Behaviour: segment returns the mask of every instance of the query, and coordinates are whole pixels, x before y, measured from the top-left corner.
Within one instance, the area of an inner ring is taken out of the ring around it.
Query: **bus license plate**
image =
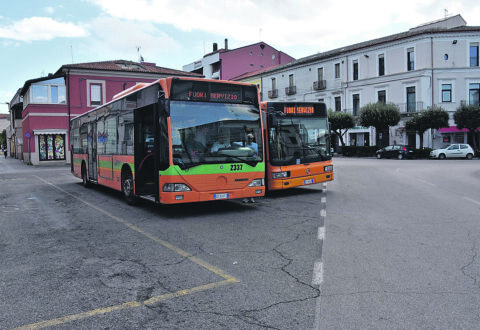
[[[314,179],[312,178],[313,179],[304,180],[304,184],[306,185],[309,184],[313,184],[314,183]]]
[[[228,193],[223,193],[219,194],[214,194],[214,199],[228,199],[229,195]]]

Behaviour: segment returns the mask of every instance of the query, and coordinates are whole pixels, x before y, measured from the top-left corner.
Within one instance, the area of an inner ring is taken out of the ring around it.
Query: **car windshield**
[[[182,168],[186,168],[203,164],[226,163],[236,163],[243,162],[253,166],[262,159],[263,153],[261,128],[259,110],[251,105],[195,102],[177,101],[172,101],[170,106],[172,137],[172,147],[174,163]]]
[[[324,118],[306,117],[281,117],[276,119],[276,125],[269,128],[269,139],[270,161],[273,165],[285,165],[300,164],[331,159],[330,142],[330,136],[328,130],[328,123]]]

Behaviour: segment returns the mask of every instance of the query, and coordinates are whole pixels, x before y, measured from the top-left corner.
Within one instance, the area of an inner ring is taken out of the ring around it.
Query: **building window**
[[[276,81],[276,78],[271,78],[271,89],[272,90],[268,91],[268,97],[270,98],[274,98],[278,97],[278,93]]]
[[[335,111],[341,111],[341,97],[335,97]]]
[[[414,50],[413,48],[409,48],[408,50],[407,48],[407,69],[408,71],[412,71],[415,70],[414,62],[414,57],[415,55]]]
[[[87,80],[87,106],[91,107],[95,107],[100,105],[106,103],[105,86],[105,81],[95,80]]]
[[[337,79],[340,78],[340,63],[336,63],[335,66],[334,70],[335,74],[335,78]]]
[[[384,103],[385,105],[386,101],[386,92],[385,90],[381,90],[377,92],[378,96],[378,102]]]
[[[479,45],[477,44],[470,44],[470,67],[477,66],[479,66]]]
[[[380,76],[384,76],[385,74],[385,65],[384,54],[380,54],[378,58],[378,75]]]
[[[90,84],[90,105],[93,106],[97,106],[101,104],[101,85],[99,84]]]
[[[469,104],[474,105],[480,105],[480,84],[478,83],[471,83],[473,84],[469,84]]]
[[[295,85],[294,80],[294,76],[295,75],[291,74],[289,76],[289,87],[293,87]]]
[[[353,62],[353,80],[358,80],[358,61],[356,60],[354,61]]]
[[[415,87],[407,87],[407,112],[416,112],[416,96]]]
[[[358,114],[360,103],[360,95],[358,94],[353,94],[352,98],[353,106],[353,115],[355,116],[359,115]]]
[[[442,102],[452,102],[452,85],[450,84],[442,84]]]
[[[42,134],[38,135],[39,153],[39,161],[60,160],[65,160],[65,134]]]
[[[322,81],[323,79],[323,66],[322,68],[318,68],[317,71],[317,81]]]
[[[31,84],[31,96],[30,100],[32,104],[66,104],[65,91],[65,83],[63,78],[55,78],[57,79],[47,80],[37,83]]]

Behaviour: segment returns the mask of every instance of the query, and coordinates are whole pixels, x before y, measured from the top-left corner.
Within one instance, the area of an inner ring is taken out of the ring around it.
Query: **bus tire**
[[[125,199],[129,205],[137,205],[138,201],[138,199],[134,194],[134,183],[132,174],[130,170],[124,170],[122,174],[122,190]]]
[[[84,162],[83,161],[81,171],[82,179],[82,183],[85,188],[89,188],[90,187],[90,183],[88,177],[86,169],[86,166]]]

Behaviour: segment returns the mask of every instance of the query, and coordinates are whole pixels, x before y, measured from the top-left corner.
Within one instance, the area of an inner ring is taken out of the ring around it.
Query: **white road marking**
[[[432,183],[422,179],[418,178],[416,178],[416,180],[422,183],[435,187],[436,185]]]
[[[466,200],[467,200],[478,205],[480,205],[480,202],[470,198],[464,196],[463,198]]]
[[[321,261],[317,261],[314,265],[314,269],[312,283],[314,285],[321,285],[323,282],[323,264]]]
[[[321,209],[320,212],[320,216],[322,217],[326,217],[326,209]]]
[[[325,238],[325,227],[319,227],[318,229],[318,233],[317,238],[320,240],[324,240]]]

